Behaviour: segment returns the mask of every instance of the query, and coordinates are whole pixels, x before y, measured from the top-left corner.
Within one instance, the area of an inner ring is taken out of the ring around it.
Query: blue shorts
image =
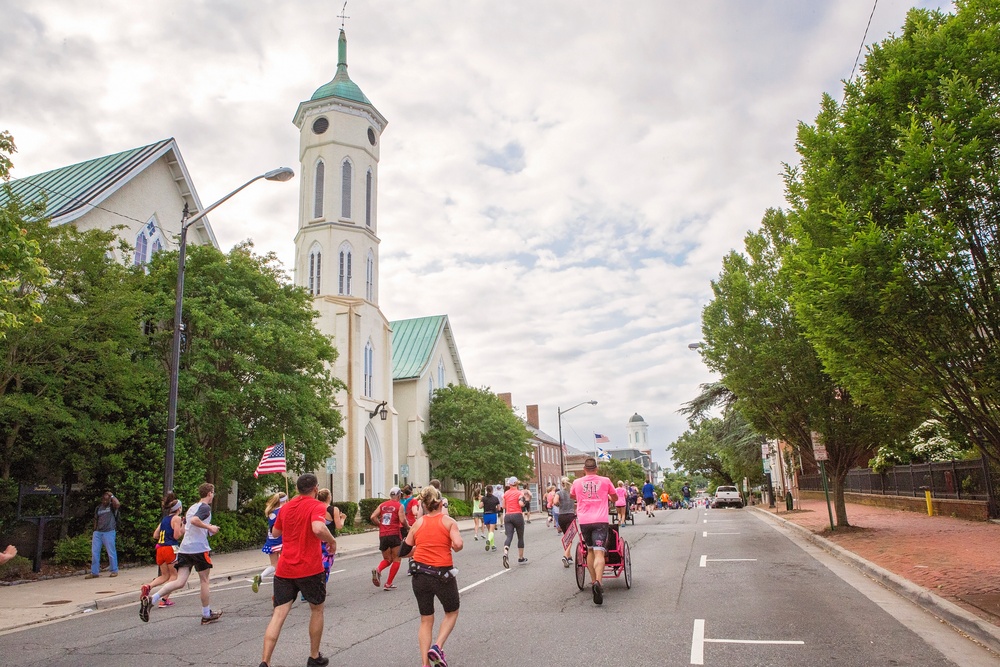
[[[280,553],[282,546],[282,540],[279,538],[267,538],[262,550],[263,553],[267,554],[276,553]]]
[[[497,513],[483,513],[483,521],[485,525],[497,525]]]

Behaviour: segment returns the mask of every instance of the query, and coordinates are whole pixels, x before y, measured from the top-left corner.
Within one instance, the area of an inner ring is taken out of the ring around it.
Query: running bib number
[[[392,523],[392,519],[393,513],[391,512],[383,513],[381,522],[383,526],[388,526]]]

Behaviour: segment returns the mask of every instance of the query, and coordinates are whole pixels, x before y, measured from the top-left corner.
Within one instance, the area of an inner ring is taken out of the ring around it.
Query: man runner
[[[683,504],[686,509],[691,509],[692,505],[691,500],[691,490],[689,485],[690,484],[686,483],[682,486],[681,491],[683,500]]]
[[[143,587],[139,615],[142,622],[148,622],[150,609],[171,593],[186,586],[188,580],[193,569],[197,571],[200,579],[200,598],[202,605],[202,625],[216,622],[222,615],[222,611],[212,611],[210,607],[210,570],[212,566],[208,536],[217,534],[219,527],[211,523],[211,504],[214,497],[214,484],[204,483],[199,486],[200,501],[189,508],[186,514],[186,529],[179,548],[175,567],[179,574],[177,578],[167,583],[150,598],[147,587]]]
[[[577,518],[582,538],[587,547],[587,566],[591,577],[593,602],[598,605],[603,604],[603,587],[601,581],[603,576],[609,532],[609,501],[614,502],[617,498],[614,485],[609,479],[597,474],[597,461],[592,457],[588,457],[584,463],[585,476],[574,481],[569,494],[577,503]]]
[[[301,594],[309,604],[311,614],[308,628],[310,643],[310,656],[307,661],[307,667],[325,667],[330,661],[318,651],[324,627],[324,607],[326,592],[321,541],[327,543],[330,555],[336,554],[336,541],[326,525],[327,506],[317,500],[318,482],[315,474],[307,473],[299,476],[295,486],[300,494],[284,505],[276,520],[272,531],[275,537],[282,537],[283,548],[276,569],[273,586],[273,613],[264,635],[262,660],[259,667],[268,667],[284,622],[296,597]]]
[[[371,521],[376,523],[379,527],[380,542],[379,546],[383,559],[376,568],[372,570],[372,582],[378,588],[381,584],[381,574],[384,569],[389,568],[389,576],[382,590],[387,591],[395,590],[394,579],[399,569],[401,560],[399,555],[402,542],[402,529],[408,525],[405,515],[405,510],[399,500],[401,493],[399,487],[394,486],[390,491],[390,500],[384,502],[378,506],[370,517]]]
[[[654,486],[648,479],[642,488],[642,493],[647,516],[654,517],[655,515],[654,511],[656,502]]]

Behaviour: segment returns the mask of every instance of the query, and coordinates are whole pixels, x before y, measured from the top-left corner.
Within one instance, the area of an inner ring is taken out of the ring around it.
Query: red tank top
[[[423,564],[435,567],[453,567],[451,544],[450,529],[444,525],[445,514],[432,515],[434,516],[425,515],[421,518],[422,522],[420,528],[414,535],[414,548],[412,552],[412,559]]]
[[[381,504],[378,510],[379,536],[400,536],[401,524],[399,517],[401,505],[398,501],[390,500]]]

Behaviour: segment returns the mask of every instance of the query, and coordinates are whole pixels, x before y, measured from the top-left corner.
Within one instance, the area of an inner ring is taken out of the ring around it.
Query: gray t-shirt
[[[557,493],[559,504],[557,508],[559,515],[565,514],[576,513],[576,502],[570,495],[570,490],[564,488],[560,488]]]
[[[204,553],[211,551],[208,541],[208,530],[192,524],[191,519],[196,517],[206,524],[211,523],[211,505],[199,502],[192,505],[186,513],[186,529],[179,548],[177,552],[188,554]]]
[[[96,532],[109,532],[116,531],[117,523],[116,513],[112,505],[110,504],[106,506],[99,504],[95,512],[96,526]]]

